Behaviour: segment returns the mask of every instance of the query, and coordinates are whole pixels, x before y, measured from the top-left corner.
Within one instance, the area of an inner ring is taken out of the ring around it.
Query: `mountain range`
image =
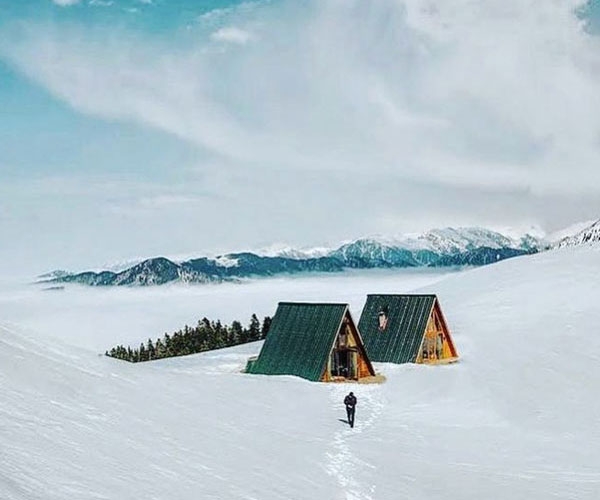
[[[340,272],[347,269],[399,268],[471,266],[482,266],[513,257],[540,252],[548,249],[576,245],[600,240],[600,220],[581,231],[555,242],[550,242],[529,234],[516,238],[483,228],[455,228],[435,229],[420,235],[395,238],[361,238],[332,249],[321,248],[304,250],[285,248],[274,251],[230,253],[213,257],[206,256],[179,261],[158,257],[143,260],[120,270],[108,270],[77,272],[55,271],[38,277],[38,283],[75,283],[92,286],[148,286],[175,282],[190,283],[203,283],[240,280],[244,278],[315,272]]]

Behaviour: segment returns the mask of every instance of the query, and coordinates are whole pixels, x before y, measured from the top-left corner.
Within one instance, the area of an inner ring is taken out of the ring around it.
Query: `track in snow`
[[[340,414],[345,416],[345,410],[343,403],[345,395],[352,390],[358,398],[356,413],[355,428],[350,428],[347,424],[334,433],[333,437],[332,450],[326,454],[327,471],[331,476],[335,477],[343,492],[342,498],[346,500],[373,500],[375,493],[375,486],[362,484],[359,479],[359,471],[367,469],[375,469],[374,465],[358,457],[355,448],[355,436],[367,431],[374,426],[384,407],[383,394],[379,385],[358,386],[343,384],[334,384],[330,393],[333,406]]]

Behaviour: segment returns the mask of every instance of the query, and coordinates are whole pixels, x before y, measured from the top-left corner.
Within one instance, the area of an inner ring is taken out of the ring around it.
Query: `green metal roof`
[[[347,304],[319,304],[280,302],[266,339],[258,358],[249,368],[248,373],[272,375],[295,375],[313,381],[319,381],[326,367],[327,361],[348,306]]]
[[[398,363],[398,364],[416,361],[428,320],[436,300],[436,295],[368,295],[360,318],[358,327],[363,339],[367,353],[371,361]],[[378,318],[379,312],[387,308],[388,322],[385,330],[380,330]]]

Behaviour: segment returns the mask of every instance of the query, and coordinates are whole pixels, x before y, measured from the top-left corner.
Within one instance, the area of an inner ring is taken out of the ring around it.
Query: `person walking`
[[[348,423],[352,429],[354,427],[355,413],[355,409],[357,402],[357,398],[351,391],[344,399],[344,403],[346,407]]]

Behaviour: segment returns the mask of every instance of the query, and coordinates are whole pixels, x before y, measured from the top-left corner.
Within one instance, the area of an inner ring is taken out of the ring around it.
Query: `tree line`
[[[163,337],[158,339],[154,342],[149,338],[146,344],[142,343],[138,348],[125,347],[121,344],[104,353],[107,356],[132,362],[139,362],[198,353],[242,344],[262,340],[267,336],[272,319],[267,315],[261,324],[256,315],[252,314],[248,327],[244,328],[239,321],[233,321],[231,326],[224,325],[219,321],[210,321],[206,317],[199,321],[196,327],[191,327],[187,325],[182,329],[171,334],[165,333]]]

